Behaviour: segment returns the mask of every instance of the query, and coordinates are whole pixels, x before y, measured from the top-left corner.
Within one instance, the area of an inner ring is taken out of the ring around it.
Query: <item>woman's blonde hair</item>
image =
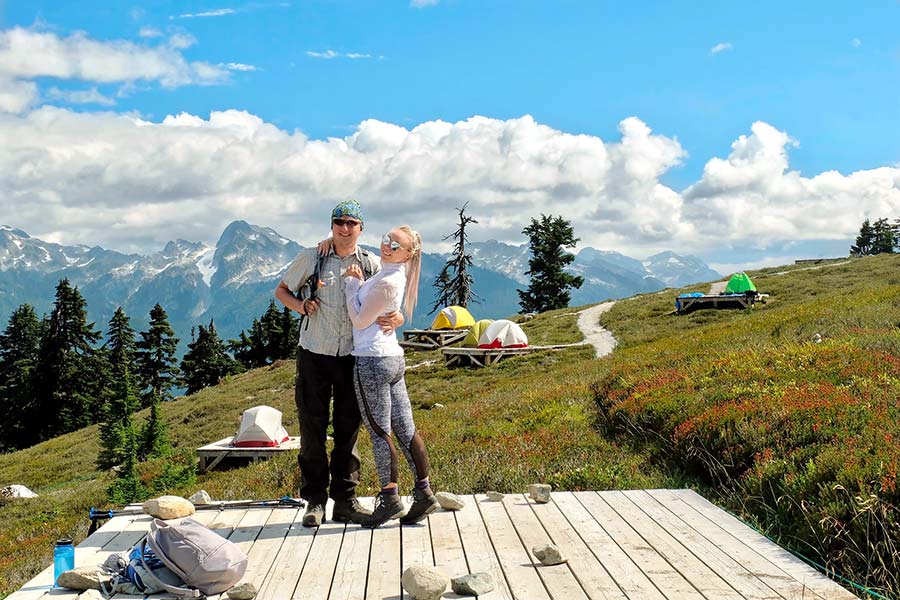
[[[406,286],[404,296],[404,304],[403,308],[407,320],[411,320],[417,302],[418,292],[418,288],[421,266],[421,238],[418,232],[414,231],[407,225],[402,225],[397,228],[407,234],[412,241],[412,247],[409,249],[411,253],[410,257],[406,262]]]

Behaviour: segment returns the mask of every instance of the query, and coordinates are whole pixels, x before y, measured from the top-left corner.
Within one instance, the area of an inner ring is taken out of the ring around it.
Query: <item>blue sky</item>
[[[50,34],[63,41],[75,34],[108,47],[130,42],[133,50],[167,45],[186,62],[207,64],[221,73],[209,80],[173,84],[149,77],[52,76],[15,71],[13,81],[35,83],[38,93],[17,118],[51,105],[77,113],[129,114],[157,124],[181,112],[207,120],[216,111],[243,111],[288,134],[299,132],[314,140],[351,137],[369,119],[411,130],[420,124],[441,121],[458,125],[477,115],[508,123],[525,115],[560,134],[587,135],[613,146],[622,140],[621,121],[634,116],[665,141],[679,145],[678,156],[651,170],[654,180],[690,201],[689,188],[700,182],[711,159],[729,160],[733,144],[759,121],[790,137],[784,144],[788,165],[783,171],[809,179],[832,170],[846,176],[858,171],[896,170],[900,157],[900,35],[900,2],[664,2],[642,3],[584,2],[479,2],[440,0],[419,6],[414,2],[161,2],[129,3],[40,1],[0,3],[0,30]],[[799,240],[788,229],[762,242],[745,243],[733,221],[753,213],[752,205],[723,216],[721,204],[754,203],[753,197],[736,198],[733,180],[714,213],[731,227],[718,245],[696,223],[652,232],[636,244],[633,231],[594,237],[575,231],[590,243],[639,255],[641,248],[692,252],[691,235],[697,237],[694,252],[714,262],[754,262],[842,248],[863,216],[900,218],[897,184],[884,186],[883,173],[876,191],[861,192],[870,204],[855,202],[848,190],[861,186],[855,181],[836,185],[843,196],[819,186],[800,185],[819,202],[791,193],[780,201],[827,211],[832,201],[848,225],[823,225],[819,233]],[[69,102],[68,92],[96,90],[100,103]],[[534,206],[583,212],[587,205],[538,202]],[[506,198],[506,202],[477,204],[487,212],[504,210],[522,200]],[[501,238],[524,226],[507,223],[490,230]],[[787,217],[788,207],[772,203],[772,218]],[[64,236],[62,225],[42,232]],[[600,220],[596,227],[613,227],[614,220]]]

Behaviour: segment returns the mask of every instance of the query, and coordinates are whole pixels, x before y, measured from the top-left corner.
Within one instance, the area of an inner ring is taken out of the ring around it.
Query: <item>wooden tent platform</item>
[[[518,356],[544,350],[552,350],[585,345],[585,341],[576,343],[538,346],[530,346],[523,348],[476,348],[462,347],[442,348],[441,351],[445,359],[446,367],[461,366],[486,367],[509,357]]]
[[[757,298],[755,295],[709,295],[682,297],[676,297],[676,313],[683,314],[695,310],[707,308],[721,309],[722,308],[752,308]]]
[[[200,472],[204,473],[215,468],[224,458],[242,458],[256,461],[269,458],[279,453],[292,450],[300,450],[300,436],[293,436],[276,447],[235,447],[231,445],[232,437],[228,437],[213,443],[197,448]]]
[[[258,600],[407,599],[399,584],[402,571],[413,564],[439,566],[450,578],[481,570],[492,574],[496,589],[480,598],[488,600],[713,599],[843,600],[857,597],[689,489],[591,492],[554,492],[550,504],[535,504],[523,495],[507,495],[502,502],[490,502],[483,496],[465,496],[466,507],[458,512],[438,511],[421,524],[401,527],[396,520],[374,530],[328,521],[317,529],[301,527],[302,508],[236,509],[198,512],[196,517],[241,546],[250,558],[245,578],[259,588]],[[150,516],[117,516],[76,547],[76,565],[97,565],[113,552],[124,551],[139,540],[149,527]],[[6,600],[75,599],[78,593],[51,589],[52,565]],[[545,567],[531,555],[531,547],[554,542],[569,562]],[[443,598],[460,598],[448,589]]]
[[[404,340],[399,342],[402,347],[414,350],[433,350],[447,346],[463,340],[470,330],[467,328],[459,330],[410,329],[403,331]]]

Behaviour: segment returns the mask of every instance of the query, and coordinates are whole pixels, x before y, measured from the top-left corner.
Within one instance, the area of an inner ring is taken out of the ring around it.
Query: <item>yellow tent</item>
[[[454,305],[446,307],[439,312],[432,323],[431,329],[439,330],[446,329],[464,329],[470,327],[475,324],[475,320],[466,308]]]
[[[482,319],[475,323],[471,328],[468,334],[464,339],[462,343],[462,347],[477,347],[479,344],[479,340],[481,335],[493,321],[489,319]]]

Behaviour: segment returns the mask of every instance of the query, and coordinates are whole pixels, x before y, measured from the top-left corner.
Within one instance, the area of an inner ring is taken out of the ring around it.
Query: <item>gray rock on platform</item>
[[[528,489],[529,495],[536,503],[546,503],[550,502],[551,496],[550,497],[551,490],[551,486],[547,484],[535,483],[533,484],[529,484]]]
[[[413,565],[405,570],[401,577],[401,586],[416,600],[439,600],[446,589],[449,579],[442,571],[434,567],[429,567],[417,565]]]
[[[258,591],[255,585],[251,582],[243,582],[228,590],[226,593],[227,597],[231,600],[252,600],[257,596]]]
[[[82,591],[87,590],[100,590],[100,582],[107,583],[110,578],[102,573],[97,566],[81,566],[60,574],[57,580],[58,586],[69,589]]]
[[[486,491],[487,501],[497,502],[502,501],[505,494],[494,491]]]
[[[451,581],[451,587],[454,593],[461,595],[476,596],[486,595],[494,589],[494,583],[493,578],[489,573],[483,572],[477,572],[454,578]]]
[[[436,492],[435,496],[441,507],[445,510],[460,510],[465,506],[465,502],[458,495],[448,492]]]
[[[535,546],[531,549],[534,556],[540,560],[543,565],[550,566],[561,564],[567,562],[567,558],[564,557],[556,546],[551,544],[546,544],[544,545]]]

